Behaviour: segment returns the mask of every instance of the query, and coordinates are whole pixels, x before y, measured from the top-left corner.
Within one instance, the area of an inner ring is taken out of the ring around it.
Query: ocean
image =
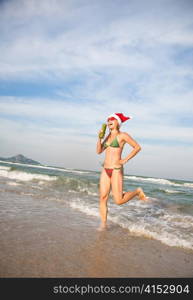
[[[186,249],[193,250],[193,182],[180,180],[140,176],[129,174],[124,174],[124,191],[133,190],[138,187],[142,187],[145,193],[149,198],[149,202],[140,201],[136,198],[127,203],[120,206],[116,205],[113,201],[112,195],[110,195],[108,203],[108,223],[114,226],[122,227],[128,231],[128,235],[148,238],[157,240],[169,246],[181,247]],[[61,203],[61,211],[67,207],[93,218],[100,224],[98,187],[100,172],[85,170],[70,169],[58,167],[41,165],[39,166],[15,163],[11,163],[0,161],[0,219],[2,224],[8,220],[13,220],[23,213],[30,217],[30,213],[35,207],[35,203],[28,205],[28,199],[35,199],[41,201],[44,205],[44,213],[47,213],[46,206],[49,201]],[[18,209],[18,201],[21,202]],[[15,203],[17,198],[17,206]],[[6,234],[6,227],[4,231]]]

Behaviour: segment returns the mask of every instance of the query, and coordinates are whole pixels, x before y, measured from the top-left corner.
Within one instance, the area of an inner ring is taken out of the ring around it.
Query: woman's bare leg
[[[101,227],[99,228],[104,228],[106,227],[107,219],[108,208],[107,207],[107,203],[110,191],[110,179],[106,173],[107,172],[103,169],[101,173],[100,180],[99,192],[100,194],[100,209],[101,223]]]
[[[137,188],[137,189],[131,192],[129,191],[123,194],[123,196],[119,204],[122,204],[127,202],[132,199],[136,196],[138,196],[140,200],[146,201],[147,199],[142,189],[141,188]]]
[[[136,196],[138,196],[140,200],[142,200],[146,201],[147,199],[142,189],[140,188],[138,188],[132,192],[130,191],[123,193],[122,186],[123,188],[123,172],[120,170],[114,170],[111,178],[112,190],[115,202],[119,205],[123,204],[134,198]]]

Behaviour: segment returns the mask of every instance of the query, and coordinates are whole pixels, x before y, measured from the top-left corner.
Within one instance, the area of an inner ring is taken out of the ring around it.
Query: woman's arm
[[[121,160],[120,163],[124,164],[125,163],[132,158],[141,150],[141,146],[128,134],[127,133],[123,133],[123,140],[134,148],[126,158]]]
[[[102,138],[101,140],[99,137],[99,134],[98,136],[97,147],[96,151],[98,155],[99,154],[103,152],[105,148],[104,147],[103,148],[104,144],[108,138],[110,134],[104,139],[105,140],[101,143]],[[99,132],[100,134],[100,131]]]
[[[98,137],[97,144],[97,149],[96,150],[97,154],[100,154],[102,151],[102,147],[101,140],[103,140]]]

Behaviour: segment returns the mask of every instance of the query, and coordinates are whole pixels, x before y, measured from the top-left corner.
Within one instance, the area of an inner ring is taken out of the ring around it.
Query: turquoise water
[[[136,198],[124,205],[118,206],[113,202],[112,196],[110,196],[108,204],[109,210],[108,221],[128,230],[128,234],[136,235],[156,239],[170,246],[182,247],[193,250],[193,182],[187,181],[131,175],[132,174],[124,174],[124,191],[133,190],[137,187],[142,187],[145,192],[150,199],[149,203],[144,203]],[[46,201],[59,201],[63,204],[67,205],[76,210],[96,218],[100,221],[98,208],[99,202],[98,187],[100,172],[81,170],[75,170],[49,166],[38,166],[0,162],[0,196],[1,212],[6,201],[11,201],[6,198],[6,193],[18,194],[23,199],[29,196]],[[4,211],[4,215],[9,212]]]

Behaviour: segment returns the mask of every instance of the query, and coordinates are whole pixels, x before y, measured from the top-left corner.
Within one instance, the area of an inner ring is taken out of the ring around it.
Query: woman
[[[138,196],[140,200],[147,200],[146,196],[141,188],[137,188],[136,190],[123,193],[123,165],[129,160],[135,156],[141,149],[140,145],[130,136],[125,132],[121,132],[119,129],[122,123],[131,118],[132,117],[126,117],[121,113],[114,113],[108,117],[107,122],[110,132],[103,142],[101,140],[98,136],[97,149],[97,153],[99,154],[106,150],[106,154],[104,163],[100,178],[100,185],[99,189],[100,197],[100,207],[101,225],[101,229],[106,228],[107,218],[107,202],[109,195],[111,186],[115,203],[119,205],[123,204],[127,202],[136,196]],[[126,142],[134,148],[129,155],[125,158],[121,160],[121,155]],[[101,131],[100,129],[99,135]]]

